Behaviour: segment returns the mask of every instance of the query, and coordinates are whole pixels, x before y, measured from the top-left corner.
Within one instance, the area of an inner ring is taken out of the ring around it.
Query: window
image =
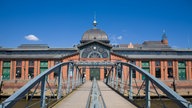
[[[132,69],[132,78],[136,78],[136,70],[134,69]],[[129,62],[133,64],[136,65],[136,61],[135,60],[132,60]]]
[[[186,62],[184,61],[178,61],[178,67],[181,68],[185,68],[186,64]]]
[[[186,80],[186,62],[184,61],[178,61],[178,68],[179,80]]]
[[[29,67],[29,71],[28,75],[29,79],[34,77],[34,67]]]
[[[10,78],[10,68],[11,62],[9,61],[3,61],[3,65],[2,74],[2,79],[5,80],[9,80]]]
[[[98,52],[94,52],[90,54],[89,58],[101,58],[101,56]]]
[[[40,61],[40,73],[41,73],[48,69],[48,61]]]
[[[58,75],[58,73],[60,69],[58,68],[56,69],[55,69],[54,73],[54,77],[57,77]],[[54,63],[54,65],[59,64],[61,62],[59,60],[55,60]]]
[[[134,68],[132,71],[132,78],[136,78],[136,70]]]
[[[16,78],[21,78],[21,67],[17,67],[16,70]]]
[[[161,69],[160,68],[156,68],[155,71],[155,77],[157,78],[161,78]]]
[[[48,61],[40,61],[40,67],[48,67]]]
[[[16,66],[22,67],[20,66],[22,66],[22,62],[23,61],[20,60],[16,61]]]
[[[86,47],[83,49],[82,49],[81,53],[82,51],[81,56],[83,58],[108,58],[109,56],[109,54],[107,50],[103,47],[97,44],[93,44],[91,45],[90,45]]]
[[[20,77],[21,79],[22,71],[22,61],[21,60],[17,60],[16,63],[16,75],[15,73],[16,76],[15,77],[19,79]]]
[[[136,65],[136,61],[132,60],[131,63],[135,65]]]
[[[142,61],[142,67],[144,67],[149,68],[150,64],[149,61]]]
[[[161,61],[157,60],[159,61],[155,61],[155,77],[157,78],[161,78]]]
[[[160,61],[155,61],[155,66],[160,66]]]
[[[29,79],[34,78],[34,60],[29,60],[28,75],[28,77]]]
[[[168,78],[173,78],[173,61],[167,61],[168,66],[167,70]]]
[[[173,62],[172,61],[168,61],[168,66],[171,67],[173,66]]]
[[[168,78],[173,78],[173,68],[168,68]]]
[[[34,61],[32,60],[29,61],[29,65],[30,67],[34,66]]]
[[[148,61],[142,61],[142,69],[143,69],[148,72],[150,73],[150,62]],[[146,79],[145,78],[145,75],[142,75],[142,80]]]

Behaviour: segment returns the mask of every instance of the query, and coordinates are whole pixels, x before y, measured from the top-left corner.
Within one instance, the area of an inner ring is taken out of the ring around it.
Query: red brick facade
[[[113,62],[118,61],[126,62],[130,62],[131,60],[125,58],[111,53],[111,55],[109,59],[103,58],[80,58],[79,54],[77,54],[70,56],[66,57],[59,61],[65,62],[70,61],[109,61]],[[25,59],[27,60],[22,60],[21,71],[21,76],[19,79],[15,77],[16,75],[16,60],[11,60],[10,63],[11,63],[10,68],[10,80],[28,80],[29,78],[28,79],[29,60]],[[168,78],[168,71],[167,71],[169,67],[168,65],[168,61],[166,60],[158,60],[160,61],[160,65],[159,67],[161,71],[161,78],[158,79],[163,80],[172,80],[172,78]],[[186,80],[192,80],[192,72],[191,74],[192,66],[192,61],[188,60],[190,61],[185,61],[186,63]],[[177,81],[178,79],[179,81],[178,64],[178,60],[173,60],[173,67],[172,65],[173,71],[173,75]],[[40,61],[42,60],[34,60],[34,77],[36,77],[39,73],[40,75]],[[155,61],[157,60],[149,60],[150,66],[150,74],[154,75],[155,77]],[[100,67],[100,79],[103,80],[104,78],[104,68],[102,67]],[[47,60],[48,62],[48,68],[54,66],[54,61],[56,60]],[[3,60],[0,60],[0,74],[2,78],[3,64]],[[89,72],[89,67],[86,67],[86,79],[89,80],[90,73]],[[136,60],[135,61],[137,66],[141,67],[142,69],[142,63],[141,65],[142,60],[138,60],[140,59]],[[136,79],[141,80],[142,78],[141,76],[137,71],[136,75]],[[50,80],[54,79],[53,72],[49,77]],[[123,71],[128,72],[128,68],[127,67],[123,67]],[[65,79],[67,75],[67,72],[66,72],[62,75]],[[63,66],[63,71],[66,71],[67,68],[67,66],[65,66],[64,68]],[[123,75],[126,76],[128,75]]]

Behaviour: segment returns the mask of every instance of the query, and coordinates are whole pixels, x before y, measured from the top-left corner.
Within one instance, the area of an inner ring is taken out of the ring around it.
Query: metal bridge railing
[[[100,89],[96,80],[96,78],[94,78],[92,85],[92,87],[90,91],[90,93],[88,97],[88,102],[87,100],[86,108],[106,108],[106,106],[103,98],[101,93]]]
[[[128,98],[132,101],[134,102],[138,99],[135,99],[139,97],[141,98],[145,101],[144,102],[140,107],[150,108],[151,106],[151,100],[152,102],[151,96],[154,95],[159,98],[160,103],[161,101],[161,106],[164,108],[166,108],[166,106],[164,102],[163,101],[162,97],[167,97],[180,107],[185,108],[192,108],[192,104],[188,101],[179,95],[161,81],[153,76],[148,72],[140,68],[133,64],[125,62],[118,61],[114,67],[110,71],[107,78],[107,84],[120,93]],[[138,72],[142,75],[146,77],[139,83],[133,78],[132,79],[133,73],[133,69],[136,72]],[[128,71],[123,71],[123,67],[126,68],[128,68]]]
[[[66,62],[60,63],[43,72],[36,77],[32,79],[25,85],[14,93],[14,94],[9,97],[4,101],[0,104],[0,108],[9,108],[13,106],[20,100],[26,97],[27,95],[29,98],[29,99],[25,106],[28,108],[34,105],[35,104],[39,104],[39,107],[43,108],[47,107],[52,103],[56,101],[69,94],[74,89],[82,84],[82,74],[77,66],[76,67],[72,61],[70,62]],[[57,73],[58,76],[57,77],[54,84],[52,83],[48,80],[48,76],[53,72]],[[39,99],[41,100],[36,103],[30,104],[33,102],[31,102],[34,96],[38,95],[42,98]],[[64,78],[63,73],[67,73],[67,78]],[[67,68],[67,70],[62,69],[65,65]]]

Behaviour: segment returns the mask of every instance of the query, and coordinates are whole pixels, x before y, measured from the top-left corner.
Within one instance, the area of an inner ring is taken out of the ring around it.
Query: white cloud
[[[118,40],[122,40],[123,37],[122,36],[118,36],[117,38]]]
[[[31,34],[26,36],[25,35],[25,39],[32,41],[38,41],[40,39],[36,36]]]

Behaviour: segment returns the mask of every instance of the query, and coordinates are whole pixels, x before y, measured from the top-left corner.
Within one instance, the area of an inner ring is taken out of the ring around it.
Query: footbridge
[[[15,106],[18,102],[27,97],[28,101],[25,103],[25,107],[30,108],[34,108],[38,107],[45,108],[49,107],[58,108],[62,107],[71,108],[112,108],[123,107],[121,108],[129,107],[133,108],[138,107],[150,108],[159,106],[161,108],[168,108],[168,106],[164,103],[164,99],[161,98],[166,96],[166,99],[170,99],[178,108],[192,108],[192,104],[188,101],[179,95],[166,85],[146,71],[130,63],[118,61],[116,62],[110,62],[106,61],[102,62],[87,62],[83,61],[79,62],[70,61],[66,62],[60,63],[54,66],[43,72],[36,77],[29,81],[29,82],[0,104],[0,108],[10,108]],[[83,74],[81,70],[83,66],[87,66],[96,67],[103,66],[107,68],[107,72],[106,77],[104,81],[95,81],[97,80],[90,81],[86,81],[83,78]],[[133,78],[133,72],[137,72],[144,76],[143,80],[138,82],[137,80]],[[55,81],[54,84],[49,81],[48,76],[52,73],[57,73],[58,76]],[[152,96],[158,97],[158,105],[153,106],[152,103],[153,101]],[[41,98],[36,103],[32,102],[33,98],[37,96],[37,94]],[[67,73],[67,77],[63,77],[63,73]],[[123,71],[123,67],[127,69],[127,71]],[[142,100],[142,102],[138,102],[138,100]]]

